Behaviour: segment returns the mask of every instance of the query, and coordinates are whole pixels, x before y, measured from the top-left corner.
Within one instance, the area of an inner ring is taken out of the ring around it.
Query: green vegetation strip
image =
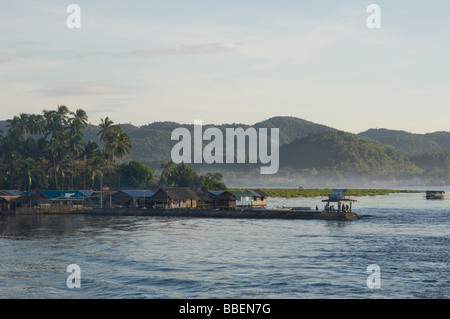
[[[268,189],[264,188],[263,191],[270,197],[297,198],[295,197],[326,197],[332,193],[332,189],[322,189],[316,188],[306,189],[301,187],[294,189]],[[423,190],[403,190],[381,189],[347,189],[345,196],[369,196],[386,195],[394,193],[423,193]]]

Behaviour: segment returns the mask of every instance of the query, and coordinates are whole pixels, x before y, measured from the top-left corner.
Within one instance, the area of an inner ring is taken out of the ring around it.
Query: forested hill
[[[306,137],[298,139],[291,143],[283,146],[280,150],[280,164],[281,168],[307,169],[321,171],[337,172],[356,175],[362,174],[370,176],[381,176],[391,174],[399,175],[406,174],[414,174],[422,172],[419,168],[413,164],[394,148],[382,144],[373,140],[359,137],[353,134],[340,131],[332,131],[334,132],[315,133],[311,134]]]
[[[373,139],[378,141],[383,144],[390,145],[394,147],[406,155],[417,155],[429,152],[441,152],[447,149],[450,150],[450,132],[447,136],[444,132],[439,133],[421,134],[415,134],[403,131],[383,129],[371,129],[358,134],[359,136]]]
[[[175,128],[184,127],[193,132],[193,123],[186,124],[182,124],[174,122],[155,122],[139,127],[128,124],[122,124],[120,125],[124,132],[128,134],[132,140],[133,146],[130,154],[127,159],[136,160],[146,164],[153,168],[159,168],[160,164],[170,159],[171,149],[176,142],[171,140],[171,133]],[[304,137],[311,133],[318,132],[335,131],[335,129],[324,125],[318,124],[294,117],[273,117],[273,118],[251,125],[237,123],[217,125],[205,123],[203,125],[204,130],[210,127],[216,127],[220,129],[224,132],[226,128],[233,128],[242,127],[244,130],[250,127],[259,128],[280,128],[280,144],[282,145],[291,142],[297,138]],[[98,127],[94,125],[90,125],[85,130],[84,137],[85,141],[92,140],[100,143],[97,135],[98,131]]]

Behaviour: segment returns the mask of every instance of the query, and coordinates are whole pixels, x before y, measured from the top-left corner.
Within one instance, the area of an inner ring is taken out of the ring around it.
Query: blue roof
[[[89,197],[83,194],[82,192],[73,190],[62,190],[64,191],[56,190],[47,190],[43,191],[39,191],[42,195],[49,199],[57,200],[58,199],[63,200],[67,200],[71,199],[76,200],[88,199]]]
[[[223,191],[209,191],[209,193],[210,193],[217,196],[223,193],[224,192],[226,191],[221,190]]]
[[[148,190],[122,190],[120,191],[134,198],[138,198],[149,197],[153,196],[155,193],[154,191]]]

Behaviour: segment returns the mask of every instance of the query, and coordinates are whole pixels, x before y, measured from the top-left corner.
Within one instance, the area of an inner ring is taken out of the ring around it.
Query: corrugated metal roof
[[[5,191],[9,193],[13,196],[22,196],[23,194],[23,192],[19,190],[7,190]]]
[[[166,188],[162,188],[155,193],[158,193],[157,197],[161,198],[162,199],[166,197],[177,200],[178,199],[200,199],[200,198],[197,194],[192,188],[188,187],[164,187]]]
[[[0,196],[6,196],[11,197],[16,196],[16,197],[24,195],[22,194],[24,193],[18,190],[0,190]]]
[[[252,197],[253,195],[253,194],[246,190],[229,190],[228,192],[232,194],[237,197]]]
[[[259,189],[248,189],[250,190],[246,190],[248,191],[254,195],[254,196],[259,197],[268,197],[268,195],[263,191]]]
[[[91,190],[79,190],[79,192],[80,192],[86,196],[89,197],[95,192]]]
[[[134,198],[139,198],[150,197],[154,195],[155,193],[154,191],[148,190],[122,190],[120,191]]]
[[[207,191],[210,193],[217,196],[225,192],[226,191],[221,190],[223,191]]]
[[[90,198],[82,193],[82,192],[74,190],[65,190],[61,191],[57,190],[46,190],[44,191],[39,191],[42,195],[49,199],[56,200],[68,200],[72,199],[73,200],[78,200],[86,199]]]

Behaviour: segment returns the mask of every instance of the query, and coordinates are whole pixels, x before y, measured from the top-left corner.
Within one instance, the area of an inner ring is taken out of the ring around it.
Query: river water
[[[358,197],[354,209],[364,218],[356,221],[207,219],[148,217],[63,216],[1,216],[0,221],[0,298],[181,298],[186,299],[209,298],[267,298],[286,299],[309,298],[450,298],[449,252],[450,242],[450,200],[426,200],[423,194],[395,194],[374,197]],[[268,206],[316,206],[322,198],[303,198],[291,199],[269,198]],[[66,271],[70,264],[78,264],[80,288],[68,288],[67,278],[72,274]],[[379,288],[368,285],[368,277],[374,274],[367,271],[367,267],[374,264],[379,266],[377,276]]]

